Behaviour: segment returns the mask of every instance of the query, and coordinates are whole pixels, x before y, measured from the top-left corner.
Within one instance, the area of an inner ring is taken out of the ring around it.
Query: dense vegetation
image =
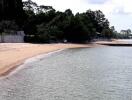
[[[96,38],[102,38],[109,39],[113,37],[117,38],[117,33],[114,28],[109,26],[109,21],[106,19],[104,14],[99,10],[96,11],[88,10],[86,12],[82,13],[73,14],[71,10],[69,9],[68,9],[64,12],[57,11],[50,6],[46,6],[42,5],[39,6],[34,2],[30,0],[23,2],[23,5],[21,0],[1,0],[0,3],[1,6],[0,11],[1,16],[0,17],[0,33],[3,32],[13,30],[24,30],[25,34],[26,34],[25,39],[26,42],[37,42],[41,43],[50,42],[74,42],[79,43],[83,42],[88,42]]]
[[[25,13],[24,13],[22,0],[0,0],[0,21],[5,24],[6,23],[8,22],[10,24],[11,23],[15,23],[19,26],[21,27],[23,24],[23,22],[25,18]]]
[[[96,11],[87,10],[85,13],[78,13],[74,15],[70,9],[68,9],[64,12],[57,11],[51,7],[49,6],[42,6],[44,5],[39,6],[35,3],[30,0],[24,2],[24,9],[28,17],[26,22],[24,26],[25,34],[26,32],[27,36],[25,39],[26,41],[41,42],[61,42],[65,40],[69,42],[84,42],[89,41],[96,37],[97,33],[96,35],[97,32],[102,33],[103,31],[103,36],[107,38],[110,38],[111,36],[110,28],[109,27],[109,23],[107,19],[106,19],[104,15],[100,10]],[[107,32],[108,30],[110,34],[105,33]]]

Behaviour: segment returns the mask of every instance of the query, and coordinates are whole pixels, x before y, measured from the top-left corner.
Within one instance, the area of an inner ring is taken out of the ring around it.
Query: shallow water
[[[16,73],[4,79],[0,79],[0,100],[132,100],[132,48],[130,47],[98,47],[96,48],[87,48],[73,49],[69,49],[50,55],[43,58],[37,61],[31,62],[26,63],[22,69]]]

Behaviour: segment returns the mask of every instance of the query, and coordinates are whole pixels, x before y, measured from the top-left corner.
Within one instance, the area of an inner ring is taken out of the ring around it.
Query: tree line
[[[4,1],[0,3],[1,4],[3,8],[0,8],[0,14],[2,15],[0,18],[0,32],[15,30],[24,30],[25,34],[26,34],[25,39],[26,42],[42,43],[61,42],[70,42],[81,43],[88,42],[96,38],[102,38],[109,39],[113,37],[115,37],[115,29],[112,28],[114,27],[110,27],[108,19],[105,16],[102,11],[99,10],[95,11],[90,10],[90,9],[83,13],[78,13],[74,14],[73,15],[72,10],[68,9],[63,12],[59,11],[56,11],[53,7],[49,6],[41,5],[36,5],[38,4],[30,0],[28,0],[23,2],[20,0],[1,0]]]
[[[104,14],[99,10],[96,11],[88,10],[87,11],[83,13],[79,13],[73,14],[71,10],[69,9],[68,9],[63,12],[57,11],[53,8],[50,6],[46,6],[42,5],[38,6],[35,2],[33,2],[30,0],[23,2],[24,6],[24,9],[26,13],[27,17],[26,25],[24,25],[24,29],[27,36],[25,39],[26,41],[43,42],[62,42],[65,40],[68,42],[83,42],[90,41],[96,37],[97,36],[97,32],[102,33],[102,35],[106,38],[110,38],[111,36],[111,34],[109,26],[109,21],[106,19]],[[108,33],[108,34],[106,33],[107,31]]]

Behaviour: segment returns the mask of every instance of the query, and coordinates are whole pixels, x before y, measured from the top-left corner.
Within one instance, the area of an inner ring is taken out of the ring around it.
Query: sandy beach
[[[131,41],[132,40],[124,39],[113,39],[110,41],[101,41],[101,40],[94,42],[94,43],[102,45],[107,44],[105,45],[110,44],[118,44],[116,45],[121,44],[132,44],[127,41]]]
[[[55,51],[63,49],[72,48],[89,47],[93,47],[93,44],[84,45],[82,44],[36,44],[20,43],[1,43],[0,46],[0,76],[3,76],[9,74],[9,73],[20,65],[23,64],[26,59],[42,54],[43,54]]]
[[[91,44],[60,44],[62,43],[58,44],[38,44],[22,43],[0,43],[0,76],[4,76],[7,75],[16,68],[20,65],[24,63],[24,61],[28,59],[29,58],[34,57],[41,54],[45,54],[51,52],[63,49],[72,48],[89,47],[94,47],[107,45],[108,47],[111,44],[115,44],[119,45],[120,44],[125,44],[125,46],[128,42],[127,41],[117,40],[113,40],[111,41],[98,41]]]

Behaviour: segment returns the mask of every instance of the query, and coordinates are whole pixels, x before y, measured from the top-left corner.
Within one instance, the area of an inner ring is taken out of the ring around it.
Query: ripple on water
[[[97,48],[86,48],[74,49],[70,49],[56,53],[39,60],[32,62],[26,63],[22,69],[10,76],[4,79],[0,80],[0,100],[132,100],[132,63],[131,65],[132,59],[132,48],[123,47],[99,47]]]

